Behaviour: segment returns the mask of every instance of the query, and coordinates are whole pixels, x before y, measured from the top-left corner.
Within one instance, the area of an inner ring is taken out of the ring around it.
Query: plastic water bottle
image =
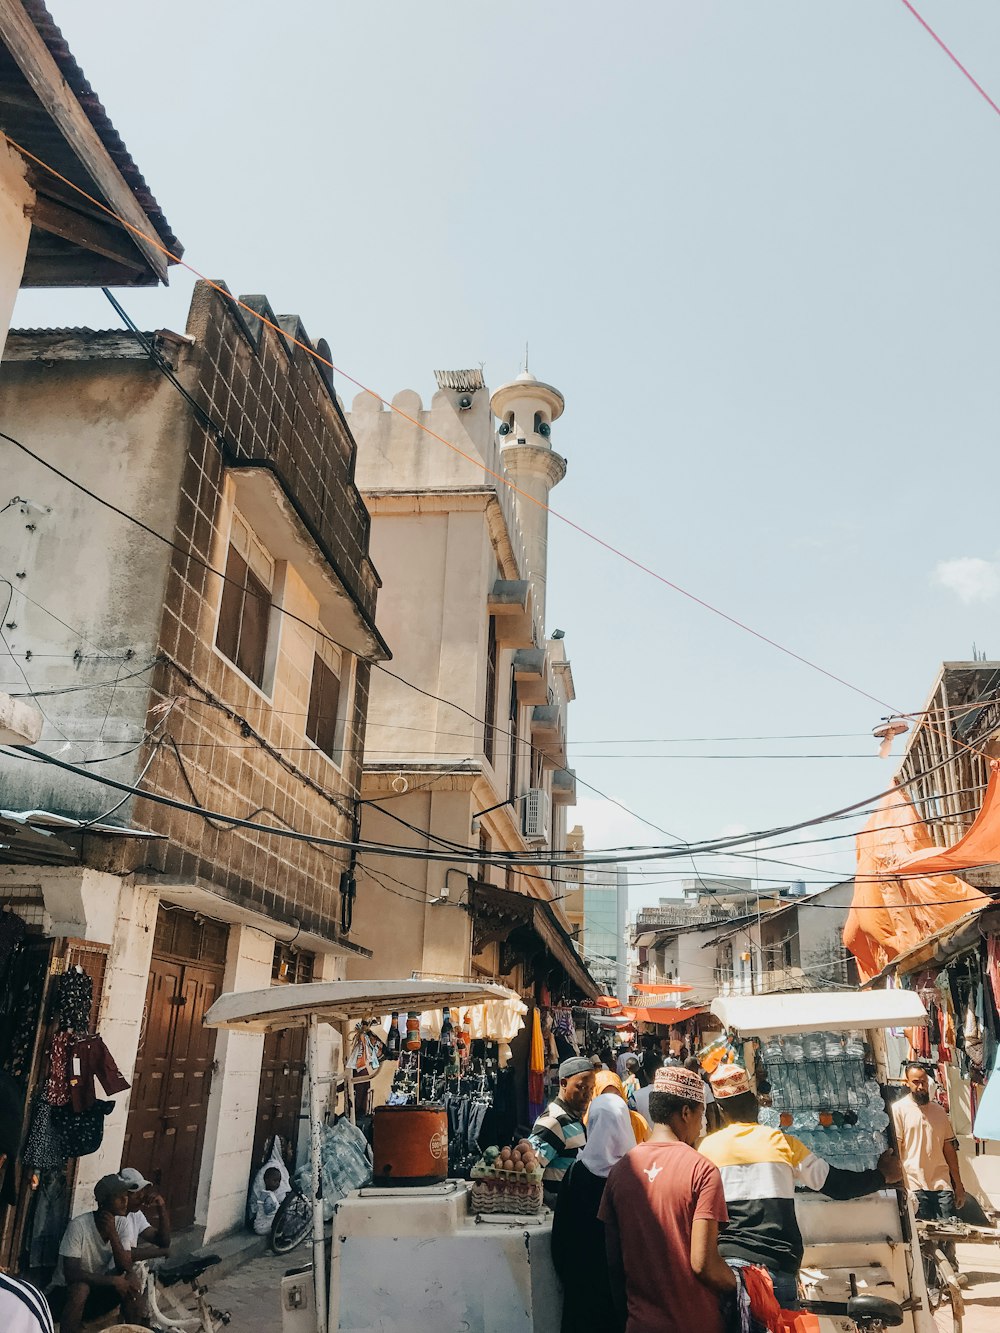
[[[758,1121],[760,1124],[770,1128],[778,1128],[780,1124],[780,1110],[774,1106],[761,1108],[759,1114]]]

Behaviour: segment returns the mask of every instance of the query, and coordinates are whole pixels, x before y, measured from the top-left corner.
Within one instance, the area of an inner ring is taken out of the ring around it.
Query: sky
[[[886,713],[920,709],[943,661],[999,655],[1000,541],[990,519],[1000,413],[1000,120],[899,1],[645,0],[614,8],[588,0],[383,0],[382,4],[175,0],[169,11],[108,0],[49,0],[51,11],[196,267],[240,293],[265,293],[278,313],[299,313],[312,339],[328,338],[348,404],[354,378],[386,396],[414,387],[429,401],[435,369],[480,365],[494,388],[520,371],[527,340],[532,371],[564,392],[567,407],[551,438],[570,465],[552,507],[662,577],[654,577],[552,518],[547,629],[563,628],[577,688],[569,729],[589,847],[697,839],[794,823],[885,790],[897,764],[880,760],[870,731]],[[1000,102],[1000,7],[992,0],[917,0],[921,13]],[[807,868],[700,856],[697,870],[819,883],[852,870],[852,843],[847,839],[774,853]],[[25,292],[14,324],[114,326],[117,321],[98,292]],[[183,328],[193,279],[174,269],[169,289],[121,294],[141,326]],[[633,877],[632,909],[655,902],[692,863],[678,860]],[[848,682],[833,681],[661,582],[662,578]]]

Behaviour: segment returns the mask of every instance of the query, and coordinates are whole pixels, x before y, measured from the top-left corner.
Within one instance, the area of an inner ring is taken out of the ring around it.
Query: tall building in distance
[[[628,1003],[628,945],[627,941],[628,873],[624,864],[587,868],[584,878],[584,894],[583,953],[590,972],[606,994],[615,996],[623,1003]]]

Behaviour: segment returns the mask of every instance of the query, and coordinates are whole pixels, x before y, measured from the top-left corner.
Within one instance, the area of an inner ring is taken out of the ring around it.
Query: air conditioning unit
[[[543,788],[530,788],[525,798],[523,817],[523,833],[526,841],[547,841],[549,837],[549,796]]]

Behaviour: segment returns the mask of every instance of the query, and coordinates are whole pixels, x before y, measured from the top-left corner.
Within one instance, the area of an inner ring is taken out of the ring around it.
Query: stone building
[[[208,283],[199,283],[184,334],[46,330],[11,333],[0,377],[5,429],[93,496],[25,456],[6,474],[9,491],[25,498],[0,529],[1,569],[10,576],[5,687],[33,696],[47,725],[37,749],[68,767],[7,756],[0,771],[4,850],[0,850],[0,895],[39,931],[54,961],[82,964],[95,978],[97,1026],[133,1088],[116,1102],[100,1152],[80,1161],[75,1194],[84,1202],[95,1179],[124,1160],[157,1181],[172,1203],[177,1226],[200,1223],[211,1237],[242,1220],[252,1152],[270,1131],[297,1132],[302,1068],[294,1038],[210,1033],[200,1019],[218,992],[339,974],[345,957],[368,958],[350,927],[348,854],[310,839],[350,840],[360,777],[370,662],[389,656],[374,619],[379,579],[368,552],[369,518],[354,482],[355,447],[329,379],[306,350],[310,341],[297,317],[276,317],[263,296],[243,299],[276,327],[268,327]]]
[[[503,861],[565,850],[567,808],[575,803],[575,780],[566,760],[567,715],[575,690],[562,632],[546,635],[547,495],[565,473],[565,460],[552,449],[551,434],[565,407],[560,392],[525,373],[490,395],[480,371],[437,372],[438,389],[428,409],[411,390],[396,394],[391,412],[368,393],[355,398],[349,420],[358,446],[357,480],[372,516],[372,554],[385,583],[379,598],[379,623],[393,647],[392,674],[377,670],[372,676],[361,812],[362,838],[439,851],[447,860],[418,862],[364,854],[358,860],[357,930],[374,957],[347,962],[350,975],[407,976],[413,973],[502,977],[530,998],[543,988],[555,993],[595,994],[592,982],[571,941],[558,873]],[[462,857],[469,848],[497,861],[483,866]]]

